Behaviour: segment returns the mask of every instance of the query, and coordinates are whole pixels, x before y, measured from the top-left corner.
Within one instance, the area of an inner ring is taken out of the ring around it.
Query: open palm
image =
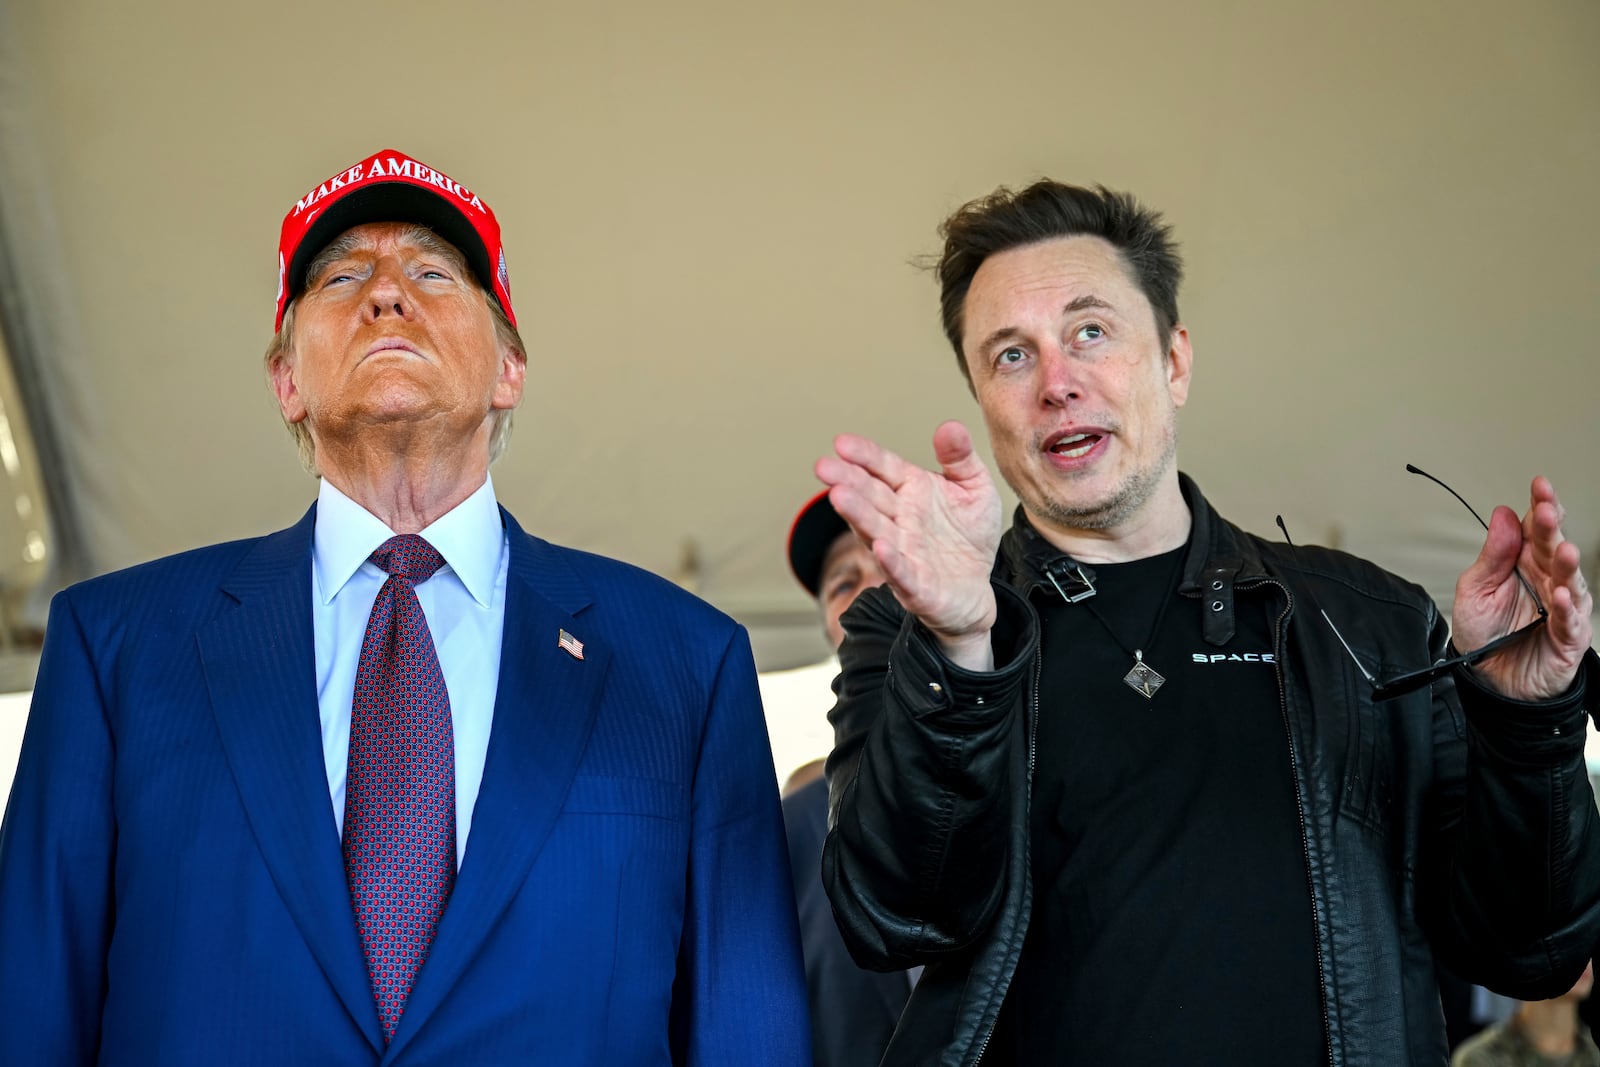
[[[861,538],[869,542],[890,586],[900,603],[937,637],[959,663],[968,659],[954,654],[986,649],[997,610],[989,580],[1002,528],[1000,496],[987,469],[975,453],[970,433],[960,422],[950,421],[937,428],[933,441],[939,472],[919,467],[866,438],[844,433],[834,440],[836,455],[823,457],[816,465],[817,477],[830,486],[830,502]]]

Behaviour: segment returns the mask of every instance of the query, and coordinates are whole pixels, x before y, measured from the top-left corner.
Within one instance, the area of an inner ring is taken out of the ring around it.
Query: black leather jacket
[[[1444,1065],[1447,1048],[1433,962],[1440,959],[1465,978],[1523,1000],[1557,996],[1572,986],[1600,939],[1600,823],[1584,765],[1585,710],[1600,693],[1600,662],[1591,651],[1572,693],[1548,704],[1517,704],[1493,697],[1466,673],[1377,704],[1365,679],[1314,612],[1325,608],[1363,661],[1403,669],[1431,663],[1444,654],[1448,627],[1422,589],[1339,551],[1266,543],[1218,517],[1188,478],[1181,478],[1194,521],[1179,593],[1204,600],[1204,638],[1220,646],[1232,635],[1234,590],[1265,584],[1273,588],[1278,679],[1304,839],[1330,1066]],[[1022,949],[1032,905],[1028,827],[1040,663],[1037,616],[1026,600],[1052,550],[1021,523],[1005,536],[996,568],[995,672],[974,674],[953,666],[884,588],[867,592],[847,614],[833,720],[837,744],[828,764],[833,823],[824,854],[823,877],[843,935],[859,963],[882,969],[928,964],[883,1061],[886,1066],[979,1063]]]

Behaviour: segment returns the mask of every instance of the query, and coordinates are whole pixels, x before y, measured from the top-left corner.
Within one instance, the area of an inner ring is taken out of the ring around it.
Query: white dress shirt
[[[465,852],[471,819],[482,778],[497,691],[509,553],[491,481],[486,482],[463,502],[419,533],[446,561],[435,575],[415,588],[434,641],[448,693],[454,737],[456,805],[456,844],[458,869]],[[317,690],[326,773],[336,823],[342,833],[354,682],[368,617],[387,574],[367,558],[395,532],[324,479],[321,484],[315,521],[312,584]]]

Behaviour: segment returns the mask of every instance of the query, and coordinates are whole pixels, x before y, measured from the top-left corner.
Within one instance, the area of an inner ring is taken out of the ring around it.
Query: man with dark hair
[[[498,223],[479,195],[402,152],[383,151],[341,171],[296,202],[281,227],[275,332],[266,363],[280,411],[321,484],[317,501],[296,525],[272,535],[204,548],[74,586],[55,597],[0,850],[0,1064],[131,1065],[688,1065],[805,1064],[808,1044],[801,962],[774,778],[747,637],[733,621],[656,576],[528,535],[496,502],[488,466],[503,444],[526,377]]]
[[[963,350],[965,300],[975,274],[990,254],[1067,235],[1099,236],[1117,249],[1131,282],[1140,290],[1155,315],[1157,336],[1170,336],[1179,323],[1177,293],[1182,281],[1182,262],[1168,226],[1156,213],[1140,205],[1132,196],[1101,187],[1091,189],[1043,180],[1017,193],[1004,189],[964,205],[939,227],[946,246],[935,270],[941,286],[941,321],[964,378],[973,383]]]
[[[1439,1065],[1447,1055],[1433,962],[1524,1000],[1565,992],[1586,964],[1600,931],[1600,829],[1583,762],[1585,715],[1600,699],[1600,662],[1589,648],[1591,599],[1550,483],[1535,478],[1526,516],[1496,508],[1480,556],[1461,574],[1449,628],[1421,589],[1343,552],[1264,541],[1226,522],[1177,468],[1177,413],[1187,399],[1194,354],[1175,306],[1180,264],[1162,219],[1125,196],[1047,181],[970,204],[949,219],[940,270],[945,324],[984,417],[997,463],[1021,504],[1003,537],[998,495],[962,424],[945,422],[933,435],[938,472],[920,469],[865,438],[842,434],[816,468],[839,512],[872,547],[888,581],[847,612],[829,771],[834,817],[823,873],[844,936],[858,959],[884,968],[926,964],[884,1064],[1237,1064]]]
[[[908,974],[901,971],[883,973],[863,969],[854,962],[841,938],[820,878],[820,861],[827,830],[827,785],[820,775],[785,794],[782,804],[799,918],[811,1014],[814,1067],[876,1067],[892,1035],[911,988]],[[844,637],[839,619],[862,591],[880,585],[884,578],[868,546],[849,529],[823,491],[806,503],[792,522],[787,554],[793,575],[818,605],[829,646],[836,650]]]

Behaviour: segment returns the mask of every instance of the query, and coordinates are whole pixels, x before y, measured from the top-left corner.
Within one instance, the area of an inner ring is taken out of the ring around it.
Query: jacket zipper
[[[1313,943],[1316,949],[1319,995],[1328,1067],[1334,1067],[1325,960],[1320,932],[1320,914],[1312,871],[1304,796],[1301,780],[1297,750],[1287,708],[1286,687],[1283,671],[1283,624],[1292,612],[1294,596],[1284,584],[1271,578],[1237,584],[1235,589],[1247,589],[1269,584],[1279,589],[1285,597],[1284,608],[1274,623],[1275,655],[1274,669],[1278,685],[1281,718],[1284,725],[1289,754],[1301,835],[1302,853],[1313,922]],[[1030,695],[1030,706],[1027,799],[1031,809],[1031,787],[1036,765],[1036,740],[1039,709],[1039,690],[1042,678],[1042,645],[1034,657],[1034,682]],[[983,1060],[996,1027],[992,1024],[980,1043],[972,1065],[976,1067]]]
[[[1043,620],[1041,615],[1041,645],[1036,650],[1034,660],[1034,678],[1030,698],[1030,713],[1028,743],[1027,777],[1028,787],[1025,793],[1026,804],[1023,818],[1029,827],[1029,835],[1025,835],[1025,840],[1031,841],[1031,786],[1035,772],[1036,758],[1036,741],[1039,711],[1039,691],[1042,678],[1042,632]],[[978,1047],[976,1056],[971,1062],[973,1067],[977,1067],[986,1053],[998,1021],[998,1010],[994,1022],[990,1025]],[[1025,857],[1031,867],[1031,857]]]
[[[1274,623],[1275,657],[1274,667],[1277,678],[1280,702],[1280,711],[1286,734],[1302,841],[1303,857],[1313,921],[1313,943],[1316,949],[1317,968],[1324,1037],[1328,1067],[1333,1067],[1334,1063],[1328,1002],[1328,988],[1321,934],[1320,914],[1311,862],[1305,804],[1296,745],[1287,707],[1286,688],[1283,666],[1285,644],[1283,627],[1293,608],[1293,595],[1281,582],[1271,579],[1237,584],[1236,589],[1246,589],[1265,584],[1277,587],[1285,597],[1284,608]]]

